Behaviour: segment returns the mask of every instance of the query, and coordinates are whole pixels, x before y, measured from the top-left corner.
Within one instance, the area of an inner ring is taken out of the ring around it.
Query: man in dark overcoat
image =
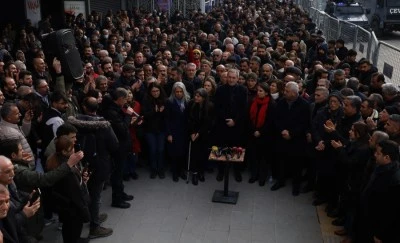
[[[216,118],[215,135],[215,144],[222,147],[244,146],[244,135],[246,128],[247,106],[247,91],[245,87],[238,84],[239,76],[239,71],[236,69],[228,69],[228,79],[227,83],[219,87],[216,92],[215,99],[215,109],[217,114]],[[235,180],[239,182],[242,178],[239,166],[234,166]],[[217,179],[220,182],[223,178],[223,165],[219,165]]]
[[[285,185],[285,180],[288,172],[291,172],[293,179],[293,189],[292,194],[296,197],[299,193],[301,178],[301,172],[302,171],[306,145],[306,135],[309,128],[310,121],[310,113],[309,104],[303,98],[299,96],[299,88],[297,83],[291,81],[286,84],[284,92],[284,99],[280,100],[277,105],[275,124],[277,134],[276,147],[276,159],[273,165],[273,176],[278,180],[271,188],[273,191],[277,190]]]

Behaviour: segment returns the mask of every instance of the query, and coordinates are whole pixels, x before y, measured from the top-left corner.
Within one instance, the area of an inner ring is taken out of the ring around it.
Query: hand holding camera
[[[83,159],[84,155],[83,151],[80,150],[80,151],[73,153],[69,158],[67,162],[68,166],[71,167],[72,167],[77,164]]]

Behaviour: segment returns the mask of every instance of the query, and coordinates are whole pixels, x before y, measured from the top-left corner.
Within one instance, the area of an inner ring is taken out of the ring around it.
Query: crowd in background
[[[84,72],[83,79],[69,80],[58,58],[50,57],[44,35],[53,31],[50,16],[42,19],[36,28],[28,20],[24,26],[4,25],[1,32],[0,57],[0,114],[0,183],[1,231],[5,242],[36,242],[42,238],[43,226],[53,223],[57,214],[61,223],[64,242],[86,242],[90,239],[109,236],[114,230],[100,226],[107,218],[107,213],[100,213],[102,191],[110,184],[112,188],[112,207],[129,208],[134,196],[124,192],[124,182],[139,179],[136,169],[140,165],[148,169],[149,177],[164,179],[170,170],[172,181],[186,180],[189,169],[193,186],[210,179],[215,168],[218,182],[224,179],[224,165],[208,161],[211,146],[246,148],[245,161],[234,165],[234,177],[237,182],[242,182],[242,174],[248,170],[250,184],[257,182],[262,187],[269,183],[273,192],[285,186],[287,178],[291,178],[293,196],[314,192],[313,206],[325,204],[328,216],[336,219],[331,224],[345,226],[334,233],[345,237],[342,242],[400,242],[399,229],[400,178],[399,161],[400,123],[400,97],[398,87],[385,81],[384,75],[365,58],[358,59],[356,50],[347,50],[344,40],[325,40],[323,29],[318,30],[306,11],[289,2],[268,0],[255,1],[229,0],[207,13],[195,9],[185,16],[178,10],[169,16],[167,12],[157,11],[150,12],[140,9],[109,11],[103,15],[94,11],[84,19],[82,15],[66,15],[65,28],[72,29]],[[89,238],[80,238],[83,224],[90,222]],[[190,149],[190,168],[187,164]]]

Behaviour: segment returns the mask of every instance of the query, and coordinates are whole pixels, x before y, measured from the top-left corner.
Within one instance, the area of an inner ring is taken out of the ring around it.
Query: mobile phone
[[[89,170],[89,163],[87,162],[83,168],[82,171],[82,173],[90,171]]]
[[[39,197],[40,197],[41,193],[40,189],[38,187],[37,189],[36,187],[35,192],[30,199],[29,201],[31,206]]]
[[[74,146],[74,151],[76,152],[81,151],[81,147],[79,143],[75,143]]]

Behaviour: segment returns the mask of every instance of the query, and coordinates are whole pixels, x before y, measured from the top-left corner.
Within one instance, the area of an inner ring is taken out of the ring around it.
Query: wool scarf
[[[270,99],[270,98],[271,97],[267,96],[263,98],[262,99],[257,97],[254,100],[250,108],[250,117],[251,121],[253,124],[257,129],[262,127],[264,124],[268,106]]]

